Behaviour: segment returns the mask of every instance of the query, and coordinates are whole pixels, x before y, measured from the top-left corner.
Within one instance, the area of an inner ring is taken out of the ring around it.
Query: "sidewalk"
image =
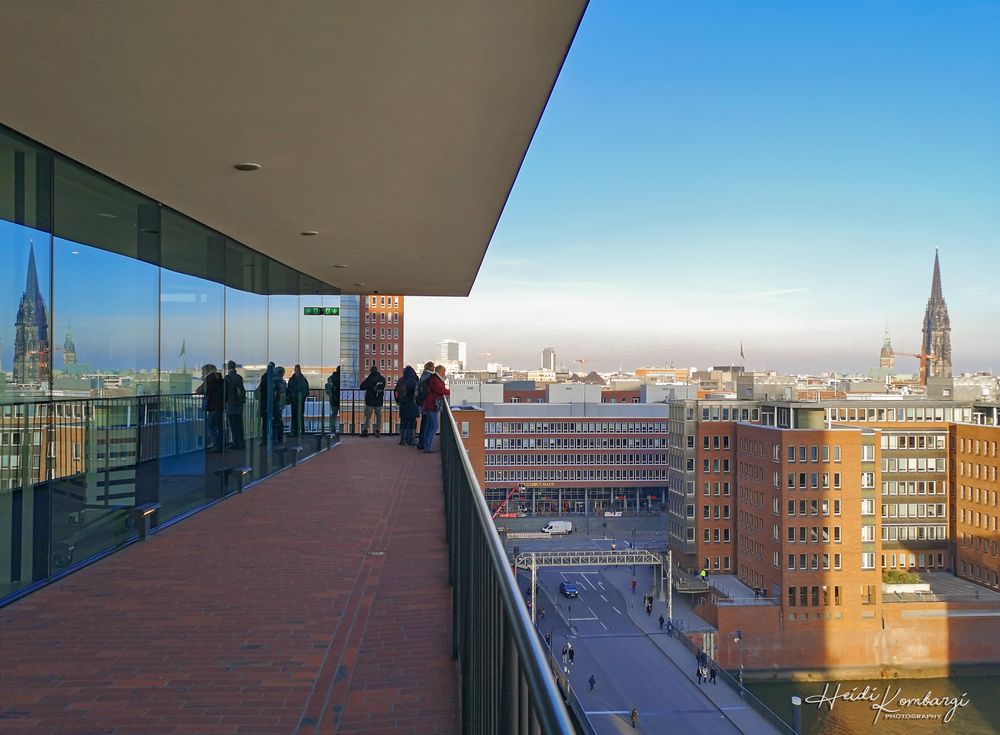
[[[677,638],[668,636],[665,628],[661,632],[658,622],[659,615],[667,619],[667,605],[665,601],[654,600],[652,613],[647,616],[643,604],[643,595],[652,590],[652,570],[647,567],[636,567],[637,590],[634,596],[631,591],[632,567],[625,566],[617,568],[607,568],[603,571],[604,577],[618,589],[626,600],[629,615],[642,631],[697,688],[697,665],[695,657]],[[704,683],[700,688],[729,721],[747,735],[760,735],[778,732],[770,722],[747,702],[740,698],[739,694],[723,682],[715,685]],[[710,627],[685,605],[679,605],[675,594],[674,607],[674,623],[681,621],[685,630],[696,630]]]

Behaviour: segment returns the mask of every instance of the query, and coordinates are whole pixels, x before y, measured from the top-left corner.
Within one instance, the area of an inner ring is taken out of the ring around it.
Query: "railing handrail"
[[[457,446],[462,468],[472,492],[472,505],[479,525],[486,537],[486,547],[492,567],[499,583],[497,587],[510,622],[510,633],[516,647],[519,661],[523,667],[542,732],[549,733],[569,733],[575,731],[562,698],[546,664],[546,655],[532,624],[502,543],[472,466],[461,440],[461,435],[449,404],[446,399],[442,413],[446,415],[452,436]]]

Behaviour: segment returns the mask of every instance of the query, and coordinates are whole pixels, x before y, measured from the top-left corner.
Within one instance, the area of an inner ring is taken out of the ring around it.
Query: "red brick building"
[[[956,575],[993,589],[1000,589],[1000,507],[997,500],[1000,495],[1000,427],[965,424],[954,424],[951,428],[951,441],[954,451],[952,464],[952,504],[951,517],[953,522],[952,541],[956,562]]]
[[[359,339],[360,343],[358,352],[361,368],[357,373],[362,381],[374,363],[386,379],[388,386],[393,386],[402,373],[404,348],[404,297],[395,295],[370,295],[361,297]]]

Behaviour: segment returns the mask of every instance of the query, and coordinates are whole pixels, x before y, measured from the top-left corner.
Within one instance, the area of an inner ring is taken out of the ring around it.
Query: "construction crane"
[[[919,359],[920,382],[922,386],[926,386],[926,371],[927,361],[936,359],[936,355],[933,353],[927,353],[922,351],[919,353],[904,352],[893,350],[891,354],[895,357],[896,355],[914,357]]]
[[[492,515],[492,519],[495,520],[504,509],[508,503],[515,494],[523,494],[525,489],[523,485],[519,485],[512,488],[502,503],[500,503]]]

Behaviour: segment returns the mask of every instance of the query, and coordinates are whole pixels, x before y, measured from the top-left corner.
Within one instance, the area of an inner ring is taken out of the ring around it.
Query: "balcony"
[[[224,490],[178,522],[160,526],[142,543],[122,527],[117,544],[72,573],[58,571],[54,581],[0,609],[0,717],[4,732],[226,733],[413,732],[572,732],[574,728],[533,631],[449,411],[443,419],[440,454],[427,455],[399,445],[395,437],[344,437],[342,441],[239,492]]]

